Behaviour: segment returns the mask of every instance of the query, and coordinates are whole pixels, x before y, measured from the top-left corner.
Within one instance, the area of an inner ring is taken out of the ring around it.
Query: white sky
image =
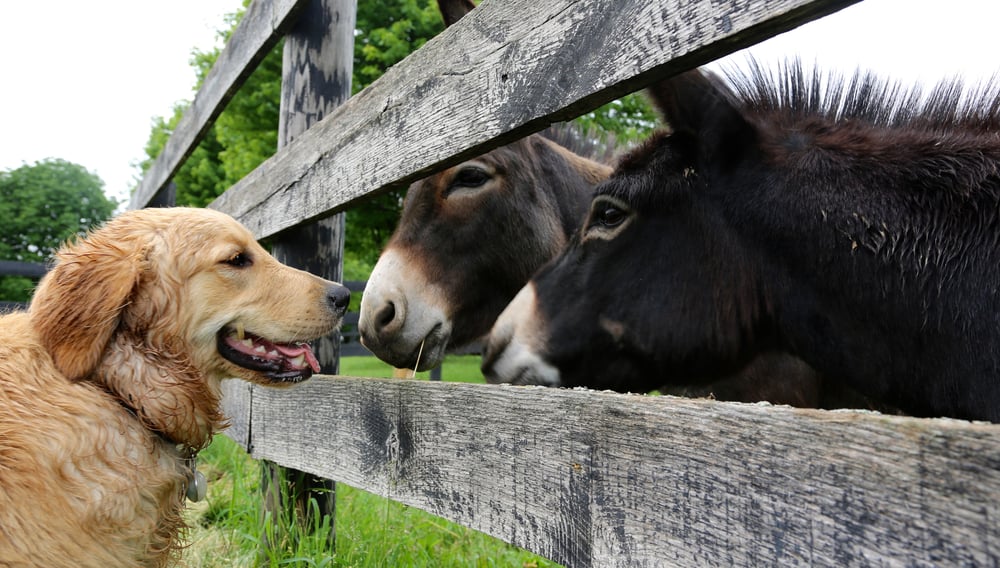
[[[239,8],[241,0],[175,0],[167,3],[148,0],[46,0],[0,0],[0,171],[52,157],[78,163],[102,177],[108,195],[124,201],[137,181],[135,163],[142,160],[153,117],[170,115],[173,103],[193,98],[194,73],[188,62],[195,47],[207,49],[216,44],[215,30],[223,26],[223,15]],[[752,48],[757,58],[766,63],[794,55],[848,72],[860,66],[906,81],[933,81],[958,74],[975,79],[987,78],[1000,69],[997,42],[1000,0],[864,0],[858,4]]]
[[[241,8],[241,0],[174,0],[167,2],[148,0],[0,0],[0,170],[7,170],[50,157],[63,159],[82,165],[104,180],[106,194],[119,200],[127,198],[138,170],[131,165],[142,159],[154,116],[170,116],[175,102],[194,99],[195,72],[188,62],[195,47],[207,50],[217,44],[215,30],[223,27],[224,15]]]

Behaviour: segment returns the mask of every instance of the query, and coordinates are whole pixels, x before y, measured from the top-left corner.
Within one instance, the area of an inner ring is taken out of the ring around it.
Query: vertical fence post
[[[278,146],[283,147],[350,97],[353,65],[353,42],[356,17],[356,0],[310,0],[295,25],[285,38]],[[284,510],[298,520],[300,527],[308,529],[314,522],[309,502],[316,499],[319,514],[329,517],[328,542],[332,551],[335,543],[334,517],[335,509],[335,482],[265,462],[264,471],[265,510],[275,519],[280,518]],[[336,281],[342,281],[344,215],[339,214],[283,233],[273,243],[273,255],[284,263]],[[313,345],[324,374],[337,374],[339,367],[339,330]],[[283,493],[290,498],[283,508],[281,497]],[[277,543],[268,543],[265,535],[264,550]]]
[[[176,205],[176,186],[174,182],[170,181],[162,189],[152,196],[147,205],[147,207],[172,207]]]

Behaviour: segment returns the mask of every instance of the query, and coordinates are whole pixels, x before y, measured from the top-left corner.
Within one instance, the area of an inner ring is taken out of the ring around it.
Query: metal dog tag
[[[204,499],[207,493],[207,481],[204,475],[199,471],[195,470],[192,478],[188,485],[186,495],[187,499],[193,502],[198,502]]]

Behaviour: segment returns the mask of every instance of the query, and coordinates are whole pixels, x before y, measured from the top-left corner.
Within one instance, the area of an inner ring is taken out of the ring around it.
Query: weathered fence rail
[[[40,278],[46,273],[47,269],[46,265],[39,263],[0,260],[0,276],[20,276],[34,278]]]
[[[224,402],[233,422],[229,434],[259,458],[360,487],[473,527],[570,566],[755,565],[1000,565],[1000,425],[883,416],[875,413],[810,411],[768,406],[581,391],[319,376],[295,388],[275,391],[228,380]],[[605,103],[616,97],[851,4],[851,0],[745,0],[697,2],[682,0],[486,0],[475,10],[291,142],[211,205],[240,219],[260,238],[268,238],[350,207],[359,200]],[[149,174],[129,206],[148,206],[229,95],[223,94],[196,114],[163,164]],[[291,24],[277,17],[272,32],[258,25],[241,26],[234,37],[253,37],[258,54]],[[214,93],[233,91],[241,76],[220,73]],[[291,14],[300,3],[274,3],[273,13]],[[255,57],[230,58],[250,65]],[[249,10],[264,10],[256,0]]]
[[[496,2],[488,0],[341,106],[239,182],[210,206],[236,216],[260,238],[345,208],[374,192],[409,183],[433,171],[593,109],[660,79],[712,60],[852,3],[857,0],[768,0],[721,2],[626,0],[511,0]]]
[[[141,208],[154,200],[159,192],[165,189],[174,175],[242,84],[268,52],[279,42],[284,34],[295,23],[295,17],[308,0],[258,0],[251,3],[244,16],[216,63],[208,74],[194,100],[182,117],[164,148],[142,180],[130,203],[130,209]]]
[[[230,380],[226,399],[235,423],[254,425],[231,433],[258,457],[266,457],[423,509],[529,549],[569,566],[694,566],[829,565],[993,566],[998,562],[1000,535],[1000,426],[949,420],[925,420],[860,412],[804,410],[770,406],[557,389],[322,377],[285,392],[253,388]]]

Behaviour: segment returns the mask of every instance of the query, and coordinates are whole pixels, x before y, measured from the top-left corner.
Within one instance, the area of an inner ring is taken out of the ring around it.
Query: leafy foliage
[[[430,0],[389,0],[381,1],[363,0],[358,3],[357,22],[356,27],[359,33],[355,38],[355,55],[352,91],[356,93],[376,80],[389,68],[420,47],[444,28],[443,21],[436,3]]]
[[[613,136],[615,143],[620,147],[627,147],[647,138],[658,123],[658,119],[650,103],[644,95],[637,93],[633,93],[599,108],[578,118],[574,122],[580,125],[585,132],[603,132]]]
[[[46,262],[67,239],[82,234],[110,217],[118,203],[105,196],[100,178],[79,165],[61,159],[49,159],[0,173],[0,219],[5,220],[0,229],[0,259],[27,262]],[[0,277],[0,298],[9,301],[28,301],[33,282],[23,277]]]

